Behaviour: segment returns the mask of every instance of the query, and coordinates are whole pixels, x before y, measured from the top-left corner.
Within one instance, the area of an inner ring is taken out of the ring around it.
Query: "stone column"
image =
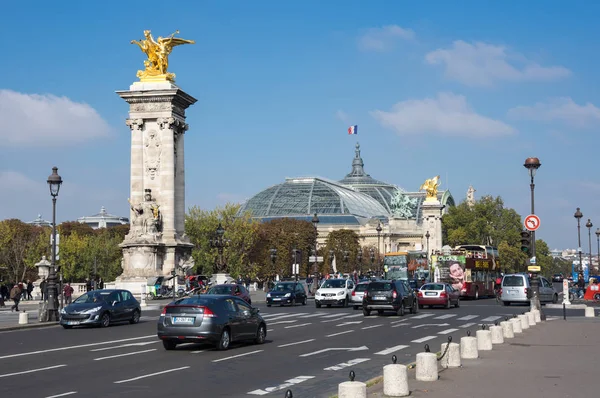
[[[161,134],[161,144],[162,148],[160,162],[160,194],[163,228],[163,242],[174,242],[178,239],[175,227],[176,208],[175,205],[175,149],[176,119],[172,117],[167,118],[158,118],[157,121]]]
[[[441,250],[442,246],[442,214],[441,216],[442,204],[436,200],[434,201],[424,201],[422,205],[422,214],[423,220],[422,233],[423,237],[421,241],[426,242],[425,234],[429,231],[430,235],[429,244],[429,251]]]
[[[131,133],[131,156],[130,179],[130,198],[133,203],[140,203],[143,199],[144,188],[143,173],[144,168],[143,161],[143,135],[144,119],[126,119],[126,125],[130,127]],[[132,212],[130,209],[130,219],[133,217]]]

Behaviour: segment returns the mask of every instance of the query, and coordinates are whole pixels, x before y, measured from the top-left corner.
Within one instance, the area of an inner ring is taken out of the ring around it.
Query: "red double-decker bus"
[[[439,281],[452,285],[455,289],[460,291],[461,297],[466,297],[476,299],[487,296],[494,296],[494,284],[496,279],[500,274],[500,265],[498,259],[498,251],[496,247],[481,245],[472,245],[469,244],[456,246],[453,250],[439,251],[435,252],[432,258],[432,263],[434,264],[436,276]]]

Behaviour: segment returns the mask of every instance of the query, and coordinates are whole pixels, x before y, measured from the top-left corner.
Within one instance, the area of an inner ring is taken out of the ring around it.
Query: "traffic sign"
[[[539,228],[540,224],[540,218],[536,215],[534,214],[530,214],[525,218],[524,223],[525,228],[530,231],[535,231]]]

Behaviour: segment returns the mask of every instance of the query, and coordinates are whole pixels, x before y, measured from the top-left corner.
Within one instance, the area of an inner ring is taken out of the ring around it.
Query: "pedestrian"
[[[27,295],[27,299],[29,300],[33,300],[32,292],[34,288],[34,287],[33,283],[29,280],[27,282],[27,289],[26,287]]]
[[[15,284],[13,288],[11,289],[10,294],[10,299],[14,300],[14,304],[15,305],[11,306],[11,312],[14,311],[19,311],[18,306],[21,298],[22,292],[18,284]]]
[[[64,287],[63,291],[64,299],[65,297],[65,302],[67,305],[72,303],[72,295],[74,291],[74,290],[70,285],[68,282]]]
[[[104,289],[104,283],[101,277],[100,277],[98,281],[98,287],[100,290]]]
[[[585,287],[585,283],[584,279],[582,275],[579,275],[579,278],[577,283],[578,289],[578,297],[581,298],[584,296]]]
[[[48,299],[48,284],[45,278],[44,278],[42,282],[40,284],[40,288],[42,296],[42,300],[44,301]]]

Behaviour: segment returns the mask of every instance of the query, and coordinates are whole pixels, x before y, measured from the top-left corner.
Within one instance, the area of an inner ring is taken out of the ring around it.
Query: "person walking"
[[[27,295],[27,300],[33,300],[32,292],[34,288],[34,286],[31,280],[27,280],[27,285],[26,289]]]
[[[64,286],[63,290],[63,294],[65,299],[65,304],[68,305],[72,303],[72,295],[74,291],[74,290],[70,285],[70,283],[68,283]]]
[[[41,301],[43,301],[47,299],[47,283],[45,277],[40,283],[39,288],[40,286],[41,296]]]
[[[11,312],[14,311],[19,311],[18,307],[21,297],[22,292],[18,284],[15,284],[13,288],[11,289],[10,294],[10,299],[14,301],[14,305],[12,306],[11,307]]]

